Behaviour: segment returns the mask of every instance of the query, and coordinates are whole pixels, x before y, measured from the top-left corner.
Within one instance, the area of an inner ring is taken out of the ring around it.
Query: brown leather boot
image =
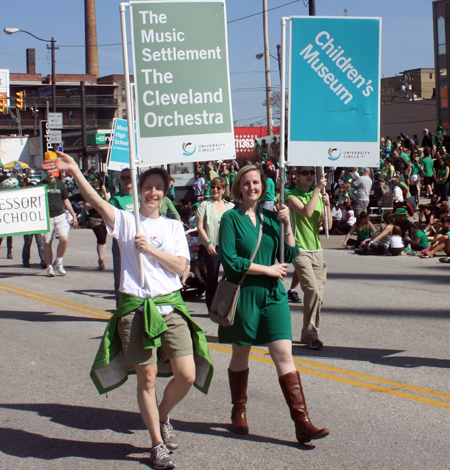
[[[328,428],[318,429],[310,421],[305,401],[300,376],[298,371],[293,371],[278,378],[286,401],[290,410],[291,417],[295,424],[296,433],[296,437],[299,443],[303,444],[313,439],[320,439],[326,437],[329,433]]]
[[[232,431],[239,434],[248,434],[249,430],[246,417],[247,389],[249,369],[237,372],[228,369],[229,380],[231,395],[231,401],[233,405],[231,417],[232,423]]]

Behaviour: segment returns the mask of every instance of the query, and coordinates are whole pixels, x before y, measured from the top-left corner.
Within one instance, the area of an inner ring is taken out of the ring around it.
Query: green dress
[[[262,275],[247,275],[241,288],[237,307],[234,325],[230,327],[219,326],[219,343],[233,343],[244,346],[264,344],[283,339],[292,340],[290,311],[286,292],[280,279]],[[260,221],[259,216],[256,228],[250,219],[240,207],[236,206],[224,213],[221,220],[219,234],[220,260],[228,280],[237,283],[250,266],[250,259],[257,244],[260,227]],[[279,224],[276,212],[262,210],[264,220],[263,233],[260,246],[253,262],[257,264],[268,266],[275,264],[279,248]],[[292,263],[298,252],[298,246],[291,247],[285,244],[285,263]]]

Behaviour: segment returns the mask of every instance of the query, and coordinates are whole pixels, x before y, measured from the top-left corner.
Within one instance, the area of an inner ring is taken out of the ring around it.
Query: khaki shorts
[[[68,236],[70,228],[70,226],[67,220],[65,213],[64,213],[59,216],[50,219],[50,231],[43,234],[45,243],[48,243],[53,240],[55,236],[58,237]]]
[[[117,327],[126,364],[131,366],[151,364],[155,363],[159,360],[166,362],[170,359],[186,356],[193,355],[193,348],[191,335],[187,319],[180,313],[176,310],[163,317],[168,329],[162,336],[162,344],[160,348],[146,349],[143,347],[142,342],[144,331],[144,320],[142,311],[139,310],[129,313],[119,318]]]

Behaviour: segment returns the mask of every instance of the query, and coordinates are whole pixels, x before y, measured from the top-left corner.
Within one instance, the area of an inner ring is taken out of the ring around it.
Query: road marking
[[[450,401],[450,394],[409,384],[394,381],[317,362],[294,357],[294,362],[298,371],[330,380],[381,393],[389,394],[397,397],[430,405],[441,408],[450,409],[450,403],[423,396],[424,395],[441,398]],[[0,291],[45,304],[95,318],[107,320],[111,317],[111,313],[103,310],[64,300],[6,285],[0,283]],[[268,350],[252,346],[251,350],[250,359],[268,364],[274,365],[272,359],[268,357]],[[209,348],[229,354],[233,353],[231,347],[216,344],[216,337],[208,336]],[[377,384],[387,385],[394,388],[383,387]],[[416,395],[408,392],[412,392],[422,395]]]
[[[356,376],[372,381],[391,385],[397,389],[388,388],[354,379],[316,370],[309,368],[296,365],[296,369],[301,372],[338,382],[369,390],[387,394],[414,401],[450,410],[450,403],[406,392],[400,391],[403,389],[414,391],[426,395],[438,396],[450,401],[450,394],[445,393],[411,385],[380,378],[364,374],[360,374],[349,370],[337,368],[323,364],[310,361],[304,361],[294,357],[295,364],[302,364],[319,369],[333,370],[337,373],[349,376]],[[259,348],[251,348],[251,351],[257,354],[250,354],[250,359],[269,364],[274,365],[273,360],[267,357],[267,351]],[[231,347],[224,346],[210,343],[209,348],[230,354],[232,353]]]
[[[0,284],[0,291],[19,296],[34,301],[58,307],[95,318],[107,320],[108,318],[112,316],[111,313],[102,310],[63,300],[21,289],[2,284]],[[100,315],[93,312],[98,312],[102,314]]]

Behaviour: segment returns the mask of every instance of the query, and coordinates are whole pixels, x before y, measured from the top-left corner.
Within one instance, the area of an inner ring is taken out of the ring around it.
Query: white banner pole
[[[136,228],[136,233],[141,234],[138,193],[137,191],[135,146],[134,133],[134,118],[132,102],[129,72],[127,42],[126,19],[126,7],[130,7],[130,3],[120,3],[120,9],[122,36],[122,42],[124,65],[125,86],[129,142],[129,156],[133,198],[134,209]],[[145,282],[144,258],[142,253],[139,253],[140,281],[140,286],[144,288]]]
[[[285,68],[286,48],[286,22],[290,19],[286,17],[282,17],[281,22],[281,81],[280,87],[281,91],[280,128],[280,150],[279,155],[280,177],[280,204],[285,204],[285,145],[286,137],[285,126],[286,90],[285,76],[286,72]],[[280,239],[279,244],[280,248],[279,259],[280,263],[284,263],[284,242],[285,226],[283,222],[280,226]]]

